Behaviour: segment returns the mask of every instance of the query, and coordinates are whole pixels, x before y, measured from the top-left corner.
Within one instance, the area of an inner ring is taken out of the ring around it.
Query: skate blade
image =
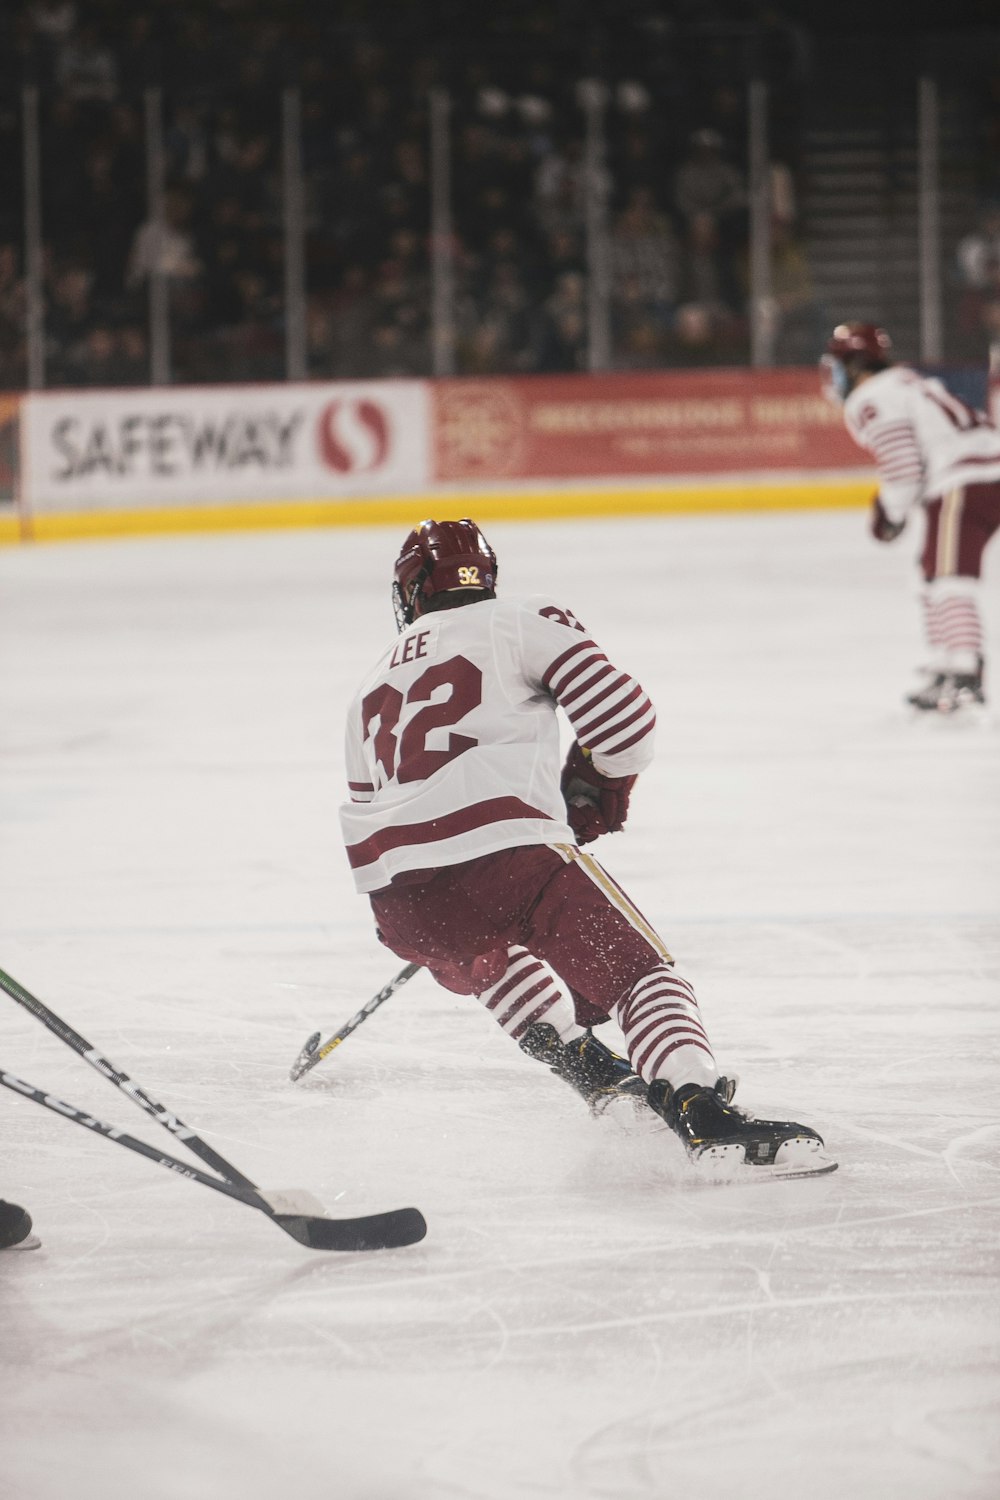
[[[953,731],[957,728],[973,729],[993,727],[993,717],[988,705],[976,703],[964,703],[948,708],[922,708],[916,705],[908,705],[907,717],[910,723],[926,726],[929,733]],[[940,730],[943,725],[948,725],[948,731]]]
[[[588,1107],[595,1118],[606,1116],[634,1119],[638,1115],[648,1112],[648,1106],[645,1087],[641,1091],[621,1090],[612,1089],[598,1095],[588,1103]]]
[[[27,1237],[10,1246],[5,1246],[4,1249],[8,1251],[25,1251],[40,1248],[42,1243],[39,1237],[35,1233],[30,1233]]]
[[[699,1177],[706,1181],[747,1183],[825,1175],[835,1171],[839,1164],[825,1153],[817,1139],[810,1137],[796,1137],[783,1141],[770,1162],[755,1161],[749,1157],[746,1143],[729,1143],[706,1146],[693,1153],[691,1159]]]

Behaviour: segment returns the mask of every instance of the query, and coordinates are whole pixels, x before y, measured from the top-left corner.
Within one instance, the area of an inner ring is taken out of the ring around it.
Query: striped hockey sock
[[[572,1002],[559,988],[543,963],[522,947],[514,946],[509,949],[508,967],[502,979],[479,995],[479,1000],[503,1029],[515,1040],[519,1040],[529,1026],[543,1019],[555,1027],[561,1041],[566,1042],[584,1034],[584,1030],[576,1021]]]
[[[617,1005],[615,1014],[624,1035],[631,1067],[648,1083],[663,1078],[675,1089],[686,1083],[713,1086],[718,1076],[718,1070],[691,985],[677,974],[671,965],[659,964],[645,975]]]
[[[926,636],[933,654],[933,664],[937,670],[956,673],[975,673],[983,650],[983,631],[978,602],[979,580],[966,577],[951,577],[932,581],[923,597]]]

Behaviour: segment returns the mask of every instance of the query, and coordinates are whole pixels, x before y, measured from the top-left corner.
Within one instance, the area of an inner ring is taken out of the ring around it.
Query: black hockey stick
[[[320,1046],[320,1032],[315,1032],[306,1042],[290,1070],[290,1079],[295,1082],[326,1057],[371,1014],[414,975],[420,971],[421,965],[408,964],[381,990],[375,995],[332,1036]]]
[[[150,1096],[99,1052],[83,1037],[8,974],[0,969],[0,988],[38,1019],[55,1035],[183,1143],[198,1157],[232,1183],[253,1189],[255,1185],[226,1160],[217,1153],[181,1120]]]
[[[426,1224],[418,1209],[408,1208],[343,1220],[332,1220],[307,1211],[313,1204],[308,1195],[266,1194],[241,1177],[239,1184],[219,1179],[165,1153],[0,1068],[0,1085],[166,1168],[262,1212],[300,1244],[310,1249],[329,1251],[365,1251],[403,1247],[420,1241],[426,1233]]]
[[[92,1065],[108,1081],[123,1092],[203,1161],[220,1173],[226,1184],[251,1195],[252,1206],[264,1208],[275,1216],[274,1206],[253,1182],[207,1144],[177,1116],[155,1100],[92,1047],[90,1043],[9,975],[0,969],[0,988],[37,1018],[62,1041]],[[372,1243],[361,1248],[377,1248],[414,1243],[426,1234],[426,1226],[418,1210],[407,1208],[355,1220],[333,1221],[315,1218],[317,1224],[343,1227],[346,1239],[350,1239],[351,1225],[360,1225],[362,1234],[372,1231]],[[274,1203],[279,1202],[284,1216],[314,1218],[314,1211],[321,1206],[310,1195],[274,1194]],[[224,1190],[215,1178],[180,1163],[172,1167],[211,1186]],[[136,1149],[156,1160],[161,1159],[155,1149],[140,1143]],[[164,1157],[164,1164],[174,1163],[172,1158]],[[348,1243],[344,1248],[359,1248]],[[314,1248],[327,1248],[319,1243]]]

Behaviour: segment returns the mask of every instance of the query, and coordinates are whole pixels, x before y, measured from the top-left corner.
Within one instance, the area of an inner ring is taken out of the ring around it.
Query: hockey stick
[[[61,1040],[89,1063],[108,1081],[123,1092],[225,1180],[226,1184],[251,1195],[255,1207],[266,1206],[265,1197],[253,1182],[205,1142],[176,1115],[154,1099],[92,1047],[90,1043],[9,975],[0,969],[0,988],[39,1020]],[[332,1221],[318,1218],[315,1223],[333,1226],[337,1222],[341,1223],[349,1240],[351,1225],[360,1225],[363,1236],[371,1226],[372,1244],[360,1248],[385,1248],[392,1244],[409,1244],[424,1237],[426,1226],[418,1210],[407,1208],[356,1220]],[[275,1201],[286,1216],[300,1214],[309,1219],[319,1205],[310,1195],[297,1202],[294,1194],[275,1194]],[[195,1177],[209,1186],[221,1187],[215,1178],[180,1163],[173,1168]],[[159,1154],[141,1142],[137,1149],[159,1161]],[[394,1236],[383,1242],[379,1235]],[[165,1157],[163,1162],[170,1164],[174,1159]],[[328,1248],[320,1242],[314,1248]],[[359,1248],[350,1243],[345,1248]]]
[[[83,1037],[8,974],[0,969],[0,988],[38,1019],[61,1040],[181,1141],[198,1157],[232,1183],[252,1189],[256,1186],[201,1139],[175,1115],[141,1089],[125,1074],[104,1057]]]
[[[241,1176],[239,1183],[219,1179],[173,1157],[34,1086],[0,1068],[0,1085],[166,1168],[262,1212],[300,1244],[313,1250],[338,1251],[366,1251],[407,1246],[423,1239],[427,1225],[417,1209],[407,1208],[337,1221],[313,1214],[308,1208],[321,1206],[306,1195],[268,1194],[257,1189]]]
[[[292,1081],[296,1081],[326,1057],[370,1015],[420,970],[421,965],[408,964],[381,990],[375,995],[332,1036],[320,1046],[320,1032],[315,1032],[304,1045],[290,1070],[289,1076]]]

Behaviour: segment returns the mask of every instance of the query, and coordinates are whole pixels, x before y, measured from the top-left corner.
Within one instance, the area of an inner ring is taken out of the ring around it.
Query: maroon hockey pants
[[[1000,525],[1000,482],[994,481],[960,487],[926,504],[927,530],[920,564],[927,582],[946,576],[981,577],[984,548]]]
[[[614,1005],[653,967],[671,960],[661,940],[628,898],[591,855],[574,847],[534,845],[510,849],[420,875],[372,894],[370,900],[382,941],[403,959],[424,965],[446,989],[477,995],[503,977],[510,945],[520,944],[548,964],[572,992],[579,1024],[589,1027],[607,1020]]]

